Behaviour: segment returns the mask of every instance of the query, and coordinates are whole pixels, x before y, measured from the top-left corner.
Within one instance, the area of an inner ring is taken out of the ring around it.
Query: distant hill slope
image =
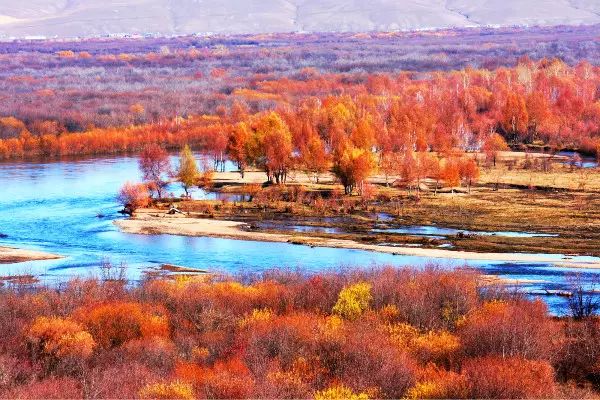
[[[600,0],[21,0],[0,0],[0,37],[73,37],[118,34],[157,34],[162,35],[204,33],[256,33],[260,32],[405,30],[490,25],[572,25],[600,23]]]

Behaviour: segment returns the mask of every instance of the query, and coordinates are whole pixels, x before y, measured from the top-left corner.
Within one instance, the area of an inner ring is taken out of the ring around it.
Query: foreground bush
[[[469,383],[469,397],[476,398],[490,398],[494,399],[511,398],[553,398],[556,394],[556,389],[554,381],[554,372],[551,365],[546,362],[527,360],[519,358],[490,358],[471,359],[465,362],[463,369]]]
[[[70,320],[57,317],[37,317],[27,334],[28,343],[34,359],[42,361],[45,365],[46,370],[51,370],[58,364],[67,360],[78,361],[88,359],[92,354],[96,343],[90,334],[84,330],[82,326]]]
[[[272,271],[258,277],[239,279],[219,276],[152,278],[133,288],[120,281],[74,281],[61,289],[34,288],[30,290],[2,289],[0,293],[0,328],[9,334],[0,336],[0,398],[27,398],[88,397],[99,398],[349,398],[532,398],[597,396],[600,359],[597,349],[600,326],[598,319],[573,320],[550,317],[543,303],[479,287],[477,275],[462,271],[453,272],[432,267],[419,270],[386,268],[368,271],[350,271],[309,276],[283,271]]]
[[[361,282],[345,288],[340,292],[338,300],[333,308],[334,313],[351,320],[358,318],[362,313],[368,309],[371,298],[371,286],[367,283]]]

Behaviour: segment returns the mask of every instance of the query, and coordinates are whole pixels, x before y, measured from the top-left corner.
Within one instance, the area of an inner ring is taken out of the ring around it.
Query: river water
[[[576,272],[589,283],[600,276],[600,270],[566,268],[554,265],[553,260],[560,261],[562,256],[548,256],[548,263],[514,263],[481,261],[439,260],[347,249],[319,248],[282,243],[272,243],[212,238],[163,235],[148,236],[121,233],[113,224],[114,219],[123,218],[118,212],[120,208],[115,199],[119,187],[127,180],[136,181],[140,179],[136,157],[105,157],[42,162],[12,162],[0,163],[0,233],[7,236],[0,238],[0,245],[35,249],[63,255],[64,259],[0,265],[0,276],[29,273],[38,275],[49,284],[76,276],[98,276],[100,265],[105,258],[114,263],[126,263],[128,278],[138,279],[144,269],[166,263],[230,273],[258,272],[278,267],[283,267],[312,272],[343,267],[371,267],[381,265],[403,266],[407,265],[420,266],[433,262],[449,267],[477,267],[488,273],[511,279],[544,281],[524,284],[525,291],[566,288],[568,274]],[[556,313],[562,299],[553,296],[545,298]],[[197,198],[215,197],[214,194],[197,190],[193,195]],[[169,188],[178,195],[181,191],[176,184]]]

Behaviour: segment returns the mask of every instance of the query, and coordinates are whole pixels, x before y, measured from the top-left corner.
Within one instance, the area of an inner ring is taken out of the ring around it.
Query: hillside
[[[0,0],[0,37],[9,38],[40,37],[72,37],[120,34],[146,34],[169,35],[200,33],[255,33],[262,32],[406,30],[491,25],[572,25],[600,23],[600,3],[595,0],[411,0],[402,1],[382,0],[365,1],[353,0],[220,0],[30,0],[23,2]]]

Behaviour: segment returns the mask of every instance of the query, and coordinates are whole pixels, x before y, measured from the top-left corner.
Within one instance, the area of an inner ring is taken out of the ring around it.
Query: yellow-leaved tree
[[[333,308],[333,313],[347,319],[352,320],[357,318],[365,311],[369,308],[369,305],[372,298],[371,291],[371,284],[364,282],[360,282],[346,287],[341,290],[336,303]]]
[[[186,196],[189,196],[189,189],[195,185],[199,179],[200,173],[197,166],[196,161],[190,148],[188,145],[185,145],[180,154],[179,167],[177,172],[177,176],[180,181],[185,192]]]

